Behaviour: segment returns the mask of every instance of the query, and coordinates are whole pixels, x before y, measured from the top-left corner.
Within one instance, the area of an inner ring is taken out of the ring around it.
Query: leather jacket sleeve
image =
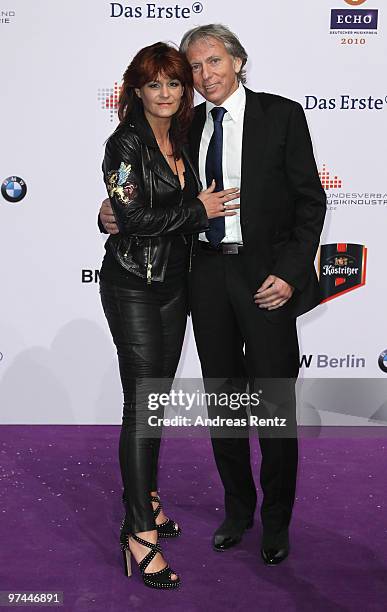
[[[181,205],[164,206],[156,205],[144,194],[144,166],[141,157],[141,145],[134,134],[121,134],[116,132],[107,140],[103,165],[104,179],[119,230],[123,234],[150,237],[177,234],[189,234],[199,232],[208,227],[208,218],[202,202],[196,198]]]

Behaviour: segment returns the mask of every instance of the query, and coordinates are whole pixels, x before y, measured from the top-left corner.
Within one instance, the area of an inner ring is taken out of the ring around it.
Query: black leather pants
[[[151,437],[144,436],[144,425],[150,414],[146,400],[148,392],[168,392],[179,361],[186,326],[187,304],[185,277],[181,276],[180,281],[147,284],[143,279],[135,278],[124,287],[101,281],[100,290],[102,304],[117,351],[124,398],[123,415],[119,446],[119,457],[126,504],[125,533],[135,533],[155,529],[155,525],[150,498],[150,491],[157,491],[157,468],[160,442],[161,428],[151,428]],[[156,412],[158,417],[162,416],[160,409]],[[159,379],[166,379],[164,383]]]

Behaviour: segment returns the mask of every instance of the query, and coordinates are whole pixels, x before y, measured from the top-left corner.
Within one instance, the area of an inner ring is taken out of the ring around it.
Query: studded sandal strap
[[[158,553],[163,553],[159,544],[153,544],[141,538],[134,534],[130,535],[134,540],[143,545],[151,549],[147,555],[139,562],[139,569],[143,574],[147,567],[156,555]]]
[[[157,553],[153,550],[151,550],[139,563],[139,568],[142,573],[144,573],[146,568],[147,568],[150,563],[154,558]]]
[[[131,534],[132,539],[133,539],[144,546],[156,551],[157,552],[161,552],[161,548],[159,544],[158,543],[154,544],[150,542],[145,540],[134,534]]]
[[[159,515],[161,511],[162,505],[161,507],[161,502],[159,498],[155,496],[151,496],[151,501],[159,504],[157,508],[153,510],[154,519],[156,519]]]

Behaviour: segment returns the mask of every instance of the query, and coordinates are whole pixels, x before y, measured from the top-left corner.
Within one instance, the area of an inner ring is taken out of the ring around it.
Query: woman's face
[[[143,103],[145,115],[149,118],[159,118],[161,119],[170,118],[178,111],[184,90],[182,85],[178,79],[172,79],[164,75],[159,74],[155,81],[147,83],[139,89],[135,89],[136,94],[140,97]]]

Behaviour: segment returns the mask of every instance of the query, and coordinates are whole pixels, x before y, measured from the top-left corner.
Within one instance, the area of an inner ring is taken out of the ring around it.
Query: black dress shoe
[[[213,548],[217,551],[224,551],[236,545],[241,541],[243,534],[246,529],[250,529],[253,525],[253,519],[242,520],[226,518],[220,526],[215,532],[213,538]]]
[[[261,548],[261,554],[262,558],[266,565],[277,565],[283,561],[288,556],[289,552],[289,548],[273,549],[265,549]]]

